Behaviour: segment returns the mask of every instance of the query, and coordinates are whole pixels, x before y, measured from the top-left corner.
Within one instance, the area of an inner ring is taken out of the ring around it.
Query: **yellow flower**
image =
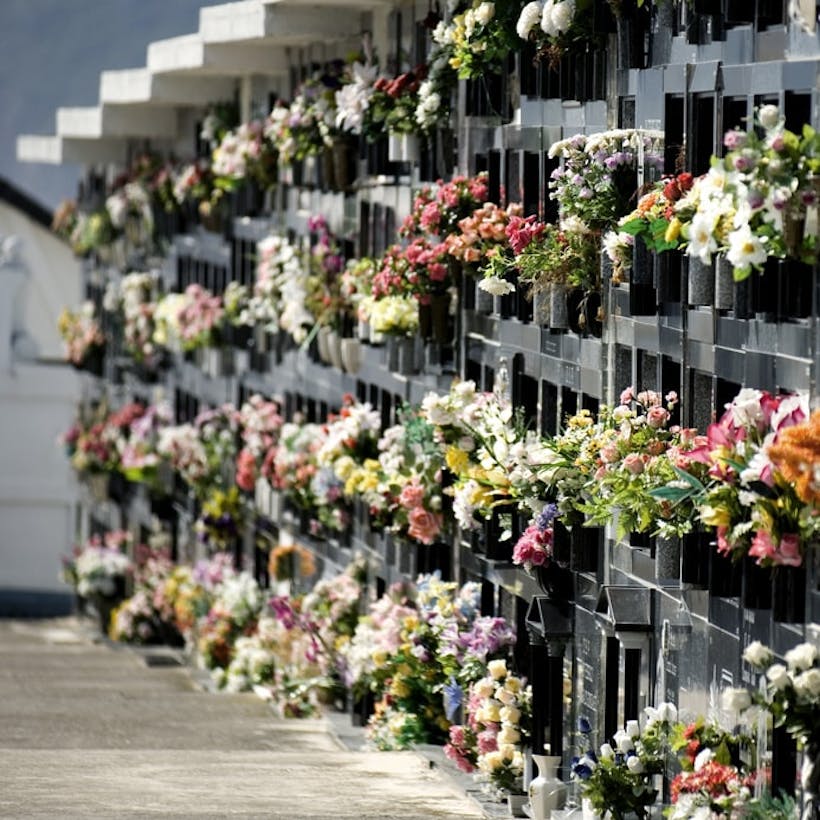
[[[355,462],[351,456],[342,456],[335,461],[334,466],[334,471],[341,481],[346,481],[353,474],[357,467]]]
[[[450,446],[447,450],[445,456],[446,463],[451,472],[457,475],[462,474],[467,471],[469,464],[469,457],[464,451],[454,446]]]
[[[663,239],[667,242],[673,242],[677,240],[681,232],[682,223],[677,217],[673,217],[668,226]]]
[[[382,649],[378,649],[373,651],[371,658],[374,664],[377,668],[381,668],[385,665],[387,661],[388,655],[386,651]]]
[[[699,508],[699,512],[703,523],[710,527],[730,526],[731,520],[728,510],[724,508],[717,508],[705,505]]]
[[[409,687],[399,678],[394,678],[390,687],[390,693],[397,698],[406,698],[410,693]]]

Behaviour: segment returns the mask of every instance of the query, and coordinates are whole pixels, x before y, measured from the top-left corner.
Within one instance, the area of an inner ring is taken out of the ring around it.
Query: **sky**
[[[145,66],[147,44],[152,41],[198,30],[198,11],[200,7],[216,4],[220,0],[0,0],[0,175],[51,210],[63,199],[75,196],[81,167],[76,165],[57,166],[16,162],[16,137],[20,134],[55,134],[55,112],[58,107],[95,105],[98,101],[100,71],[107,69],[132,68]]]

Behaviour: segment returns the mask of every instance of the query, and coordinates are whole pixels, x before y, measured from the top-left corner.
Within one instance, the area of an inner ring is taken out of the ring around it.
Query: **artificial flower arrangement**
[[[172,195],[179,208],[188,204],[199,204],[210,200],[214,184],[213,175],[209,161],[201,158],[180,166],[172,171]]]
[[[344,86],[348,68],[343,60],[334,60],[317,70],[298,87],[290,105],[278,104],[272,110],[265,124],[265,135],[275,146],[282,161],[287,164],[321,152],[332,144],[337,128],[336,121],[337,111],[336,92]]]
[[[807,546],[817,533],[820,523],[815,506],[804,503],[796,493],[794,484],[778,471],[769,456],[769,448],[777,444],[780,434],[809,418],[806,396],[774,396],[766,392],[744,388],[727,407],[719,422],[710,425],[704,442],[686,455],[689,461],[706,465],[708,472],[705,477],[685,468],[676,470],[680,483],[666,491],[665,496],[671,503],[695,502],[702,523],[716,529],[718,551],[735,559],[748,554],[761,566],[801,566]]]
[[[244,525],[244,514],[239,492],[235,485],[225,490],[214,490],[203,501],[199,516],[193,526],[199,540],[209,551],[229,551],[242,534]]]
[[[221,297],[216,295],[197,283],[191,283],[182,295],[182,303],[176,314],[176,326],[183,351],[191,351],[199,348],[213,346],[224,321],[224,310]]]
[[[81,368],[96,354],[100,353],[104,350],[106,341],[97,317],[94,303],[90,301],[85,301],[78,311],[72,311],[64,307],[58,318],[57,327],[64,344],[67,360],[76,367]]]
[[[807,124],[798,135],[784,128],[784,117],[775,105],[763,105],[756,111],[755,125],[761,130],[729,130],[724,137],[724,144],[728,150],[725,158],[713,157],[708,173],[696,180],[691,189],[675,206],[681,214],[681,232],[686,242],[686,254],[708,265],[716,253],[725,253],[738,281],[745,279],[754,270],[761,271],[768,257],[792,257],[813,263],[816,256],[817,236],[806,232],[807,208],[816,208],[818,200],[816,177],[820,167],[820,136]]]
[[[321,425],[304,422],[301,417],[295,416],[292,420],[284,423],[281,428],[278,443],[267,452],[262,468],[262,474],[270,483],[274,490],[282,492],[296,507],[305,512],[311,511],[315,505],[312,489],[313,478],[317,472],[316,455],[317,442],[321,442]]]
[[[69,239],[73,252],[79,256],[86,256],[93,252],[98,252],[102,257],[116,238],[116,233],[107,210],[103,208],[88,214],[81,211],[78,215]]]
[[[155,315],[160,297],[160,284],[158,272],[135,272],[127,273],[118,283],[111,282],[106,291],[104,304],[107,310],[121,313],[123,321],[123,339],[125,348],[137,363],[153,369],[161,362],[165,353],[164,348],[155,342],[156,326]]]
[[[118,463],[115,437],[108,428],[106,423],[109,415],[109,409],[104,401],[92,407],[81,407],[77,417],[72,425],[61,437],[72,467],[80,474],[99,474],[115,470]]]
[[[449,21],[440,21],[433,32],[433,40],[449,52],[449,63],[461,79],[480,79],[488,73],[498,73],[503,67],[510,53],[516,49],[515,26],[517,15],[515,4],[491,2],[487,0],[469,0],[456,4],[456,12]]]
[[[356,494],[366,501],[372,520],[387,522],[391,532],[426,545],[436,543],[445,526],[443,512],[442,481],[443,457],[439,446],[434,438],[434,428],[421,417],[418,411],[406,406],[400,412],[399,423],[387,429],[378,443],[378,459],[365,459],[359,467],[351,471],[346,480],[345,491],[348,495]]]
[[[691,174],[685,172],[672,176],[665,177],[653,185],[650,190],[642,194],[635,209],[620,220],[616,228],[606,234],[603,243],[607,256],[613,265],[613,284],[620,284],[626,272],[631,269],[634,243],[639,236],[649,250],[660,253],[678,248],[683,241],[681,234],[682,223],[681,218],[682,214],[676,211],[677,204],[692,188],[694,180]]]
[[[268,569],[271,577],[278,582],[298,582],[301,578],[310,579],[316,572],[316,563],[312,552],[306,548],[296,543],[280,544],[271,549],[268,561]]]
[[[240,636],[253,634],[263,605],[262,592],[253,576],[246,571],[236,571],[223,566],[220,582],[214,585],[209,609],[206,615],[198,621],[196,644],[201,663],[208,669],[227,668],[234,654],[236,641]]]
[[[496,511],[508,515],[519,507],[533,511],[540,508],[539,493],[546,488],[534,469],[543,448],[537,434],[526,429],[513,410],[511,402],[504,396],[477,391],[474,381],[454,382],[446,397],[431,393],[424,398],[421,408],[422,417],[436,428],[436,434],[444,448],[446,465],[456,479],[447,492],[453,496],[453,509],[456,522],[463,529],[475,529],[480,525],[476,515],[488,520]],[[510,537],[511,531],[508,526],[501,539]]]
[[[491,202],[485,202],[469,215],[458,221],[458,229],[448,234],[444,240],[449,255],[460,262],[464,270],[474,272],[483,263],[488,261],[506,247],[510,226],[516,224],[521,220],[522,206],[518,203],[510,203],[505,209]]]
[[[372,138],[382,135],[386,131],[393,133],[415,133],[420,129],[415,114],[419,104],[419,91],[427,76],[427,65],[422,63],[412,69],[402,73],[391,79],[380,77],[373,82],[364,128],[365,133]]]
[[[163,592],[165,585],[174,572],[174,565],[166,549],[156,549],[146,545],[137,545],[134,550],[133,589],[131,597],[125,599],[112,613],[109,635],[112,640],[128,643],[144,644],[157,643],[169,640],[178,641],[180,637],[173,624],[173,610],[168,606]]]
[[[646,818],[657,797],[657,791],[653,783],[654,776],[665,773],[669,762],[672,735],[677,718],[677,710],[673,703],[664,703],[657,707],[645,709],[643,728],[638,720],[627,720],[625,728],[617,731],[611,740],[601,745],[599,752],[595,751],[590,741],[592,728],[584,717],[579,719],[579,730],[588,748],[572,760],[572,775],[580,784],[582,797],[597,813],[621,820],[632,813],[639,818]]]
[[[312,215],[307,222],[310,236],[310,245],[307,255],[307,265],[309,273],[305,285],[305,307],[312,317],[315,325],[341,329],[344,308],[341,287],[342,283],[341,274],[345,266],[345,262],[339,239],[329,229],[326,219],[320,215]]]
[[[168,489],[163,470],[165,462],[159,451],[159,441],[162,430],[171,425],[173,418],[171,407],[166,402],[146,406],[140,414],[132,419],[117,444],[119,460],[118,467],[127,480],[145,484],[151,492],[160,495],[166,494]]]
[[[284,421],[278,401],[266,399],[259,394],[253,394],[238,409],[238,419],[241,448],[237,454],[235,484],[243,491],[252,492],[259,477],[267,453],[277,444]]]
[[[225,132],[213,152],[211,166],[211,170],[213,177],[212,202],[224,193],[233,191],[252,180],[256,182],[264,189],[268,188],[275,179],[277,156],[271,144],[265,137],[265,123],[259,119],[240,124],[235,130]]]
[[[683,429],[669,422],[679,399],[673,391],[663,397],[653,391],[643,391],[636,393],[631,387],[622,392],[618,406],[611,409],[605,406],[598,414],[597,430],[598,440],[593,481],[585,488],[583,509],[588,521],[601,527],[610,521],[614,510],[618,514],[617,534],[620,539],[630,532],[651,532],[665,536],[680,536],[692,530],[695,509],[691,500],[676,492],[668,493],[669,484],[690,486],[689,482],[681,482],[679,470],[685,469],[690,477],[705,477],[706,471],[698,460],[698,450],[706,441],[693,429]]]
[[[68,567],[64,574],[65,579],[75,583],[77,594],[84,598],[124,596],[125,581],[133,571],[134,565],[127,552],[132,543],[131,534],[125,531],[118,530],[93,535],[80,547],[74,551],[73,562],[69,562]]]
[[[105,205],[111,225],[116,233],[124,235],[128,242],[136,249],[148,249],[153,239],[154,221],[150,192],[141,180],[126,181],[122,186],[115,189],[106,200]]]
[[[462,771],[475,774],[491,794],[497,796],[523,792],[524,748],[528,745],[531,729],[531,689],[522,678],[512,673],[504,658],[488,661],[484,675],[470,686],[466,709],[466,724],[450,726],[449,741],[445,746],[444,752]]]
[[[415,586],[394,586],[382,599],[371,604],[368,615],[363,618],[346,650],[347,682],[357,693],[370,689],[377,697],[377,705],[368,727],[370,741],[380,749],[400,749],[445,738],[450,723],[445,710],[445,690],[452,686],[451,700],[483,674],[488,660],[505,649],[515,638],[503,619],[481,617],[478,611],[478,586],[469,584],[460,588],[454,583],[444,583],[435,575],[419,576]]]
[[[820,723],[817,718],[820,710],[820,650],[815,643],[803,643],[784,653],[785,664],[777,662],[773,652],[757,640],[744,651],[743,660],[765,679],[765,690],[731,690],[735,697],[735,704],[742,714],[756,706],[768,710],[772,715],[775,726],[782,727],[793,737],[805,757],[801,777],[804,792],[804,816],[808,817],[820,807]]]
[[[482,172],[473,177],[457,175],[447,182],[440,180],[434,186],[424,186],[415,195],[410,212],[403,222],[399,230],[400,236],[410,238],[423,235],[441,238],[458,231],[460,220],[470,215],[488,199],[488,173]]]

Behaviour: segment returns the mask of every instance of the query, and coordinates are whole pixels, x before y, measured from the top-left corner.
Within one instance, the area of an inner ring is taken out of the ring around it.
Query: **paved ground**
[[[252,695],[227,695],[204,692],[184,666],[148,666],[144,654],[95,642],[83,622],[67,619],[56,621],[0,621],[0,818],[204,818],[247,817],[292,820],[416,820],[483,817],[482,811],[456,784],[416,754],[348,751],[326,721],[282,721],[274,718],[267,705]]]

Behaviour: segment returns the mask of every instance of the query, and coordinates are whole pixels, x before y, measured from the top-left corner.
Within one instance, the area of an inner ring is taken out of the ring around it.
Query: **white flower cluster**
[[[369,107],[374,91],[374,84],[378,71],[378,67],[374,65],[365,65],[357,61],[352,65],[352,81],[342,86],[335,94],[336,110],[335,126],[343,131],[358,135],[362,133],[365,114]]]
[[[132,566],[130,558],[118,549],[101,546],[87,546],[77,557],[75,566],[78,582],[77,592],[84,597],[89,597],[93,595],[112,596],[116,590],[116,579],[125,576]]]
[[[234,131],[227,132],[213,153],[212,170],[216,176],[234,179],[243,179],[247,174],[249,161],[257,160],[262,154],[262,143],[263,125],[258,119],[242,124]]]
[[[153,214],[150,201],[150,196],[144,185],[138,182],[131,182],[126,184],[107,198],[105,205],[110,221],[114,227],[121,230],[125,228],[129,217],[135,218],[141,231],[150,233],[153,229]]]
[[[576,11],[576,0],[535,0],[526,4],[521,11],[516,27],[516,31],[521,39],[527,39],[536,27],[540,25],[541,31],[549,37],[555,37],[569,30],[574,20]]]
[[[240,624],[245,623],[258,614],[263,604],[263,594],[253,575],[245,570],[225,579],[218,591],[213,607],[229,614],[234,621]]]
[[[275,667],[275,654],[271,648],[264,644],[258,632],[250,636],[239,637],[235,642],[233,659],[225,670],[217,666],[211,673],[218,687],[230,693],[234,693],[251,690],[255,687],[270,683],[273,679]]]

